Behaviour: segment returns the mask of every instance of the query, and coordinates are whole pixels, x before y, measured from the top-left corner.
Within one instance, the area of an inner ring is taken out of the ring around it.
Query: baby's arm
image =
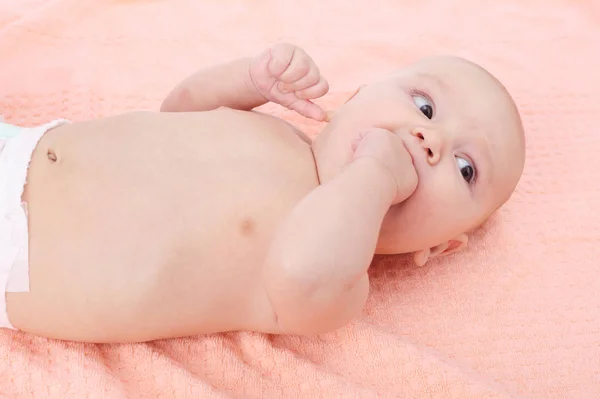
[[[390,206],[409,197],[416,186],[416,174],[410,158],[401,141],[391,133],[380,129],[374,129],[365,135],[355,154],[355,160],[333,180],[316,188],[295,207],[284,223],[273,242],[266,266],[265,282],[268,295],[281,328],[285,333],[306,334],[327,332],[341,327],[359,314],[366,301],[369,289],[368,270],[374,254],[382,222]]]
[[[224,107],[242,110],[250,110],[271,101],[293,110],[304,116],[321,121],[326,119],[326,113],[318,106],[310,101],[327,93],[328,89],[327,81],[321,76],[314,62],[301,48],[288,44],[281,44],[273,47],[254,58],[245,58],[202,70],[192,75],[179,84],[166,98],[161,107],[162,112],[206,111]]]
[[[187,78],[174,88],[164,101],[161,107],[162,112],[181,112],[204,111],[216,109],[222,106],[242,110],[250,110],[266,103],[267,101],[254,86],[249,74],[252,58],[245,58],[200,70]]]

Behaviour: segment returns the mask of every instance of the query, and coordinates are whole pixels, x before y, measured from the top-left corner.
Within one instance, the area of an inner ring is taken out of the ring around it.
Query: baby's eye
[[[457,162],[460,173],[467,183],[471,183],[473,180],[475,176],[475,170],[474,168],[469,161],[461,157],[457,157]]]
[[[415,94],[417,95],[412,96],[414,102],[417,107],[429,120],[433,117],[433,105],[432,105],[430,100],[424,96]]]

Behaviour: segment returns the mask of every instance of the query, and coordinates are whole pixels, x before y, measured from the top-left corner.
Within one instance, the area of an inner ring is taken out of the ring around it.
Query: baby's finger
[[[285,82],[283,81],[279,82],[278,89],[285,93],[301,91],[310,87],[318,83],[320,79],[320,74],[317,68],[313,67],[306,75],[302,77],[298,80],[293,82]]]
[[[309,73],[314,67],[309,57],[300,50],[296,50],[287,69],[279,76],[278,80],[288,83],[292,83],[297,81],[309,74]]]
[[[279,78],[286,70],[290,65],[295,55],[296,48],[292,46],[282,45],[278,45],[267,51],[271,52],[270,53],[268,59],[269,60],[268,67],[269,74],[274,77]]]
[[[321,122],[326,119],[326,112],[322,108],[308,100],[299,99],[288,106],[288,108],[292,110],[305,117]]]
[[[327,81],[323,77],[316,84],[310,87],[295,93],[298,98],[307,99],[313,99],[321,97],[325,95],[329,90],[329,86]]]

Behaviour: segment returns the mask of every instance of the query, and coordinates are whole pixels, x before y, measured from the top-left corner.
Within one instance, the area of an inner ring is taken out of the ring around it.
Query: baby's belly
[[[276,174],[267,180],[264,174],[248,174],[248,167],[232,159],[222,159],[216,162],[201,149],[202,141],[191,138],[185,143],[152,137],[145,142],[134,136],[125,135],[111,140],[99,136],[79,141],[75,139],[42,141],[32,160],[26,197],[30,213],[30,293],[9,295],[9,316],[17,328],[46,335],[95,337],[98,342],[116,336],[133,339],[149,334],[155,337],[193,334],[245,327],[244,323],[255,323],[258,317],[265,329],[269,329],[271,311],[262,290],[260,270],[275,227],[298,199],[295,193],[290,194],[278,188]],[[48,159],[46,147],[53,150],[57,162]]]

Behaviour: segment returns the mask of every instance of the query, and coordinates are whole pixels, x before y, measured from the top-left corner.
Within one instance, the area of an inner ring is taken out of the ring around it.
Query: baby
[[[195,73],[176,87],[164,101],[161,112],[139,112],[73,124],[60,120],[33,129],[0,124],[0,284],[1,288],[0,319],[2,326],[56,339],[103,343],[130,342],[240,330],[279,334],[318,334],[338,329],[359,316],[369,293],[368,269],[374,254],[412,253],[418,266],[432,258],[455,252],[467,244],[467,233],[481,224],[511,196],[524,167],[524,134],[517,109],[504,87],[484,69],[458,57],[437,57],[422,60],[359,90],[334,113],[327,113],[310,100],[327,94],[328,85],[311,58],[300,48],[281,43],[252,59],[242,59]],[[271,100],[308,118],[328,122],[313,142],[285,121],[251,110]]]

